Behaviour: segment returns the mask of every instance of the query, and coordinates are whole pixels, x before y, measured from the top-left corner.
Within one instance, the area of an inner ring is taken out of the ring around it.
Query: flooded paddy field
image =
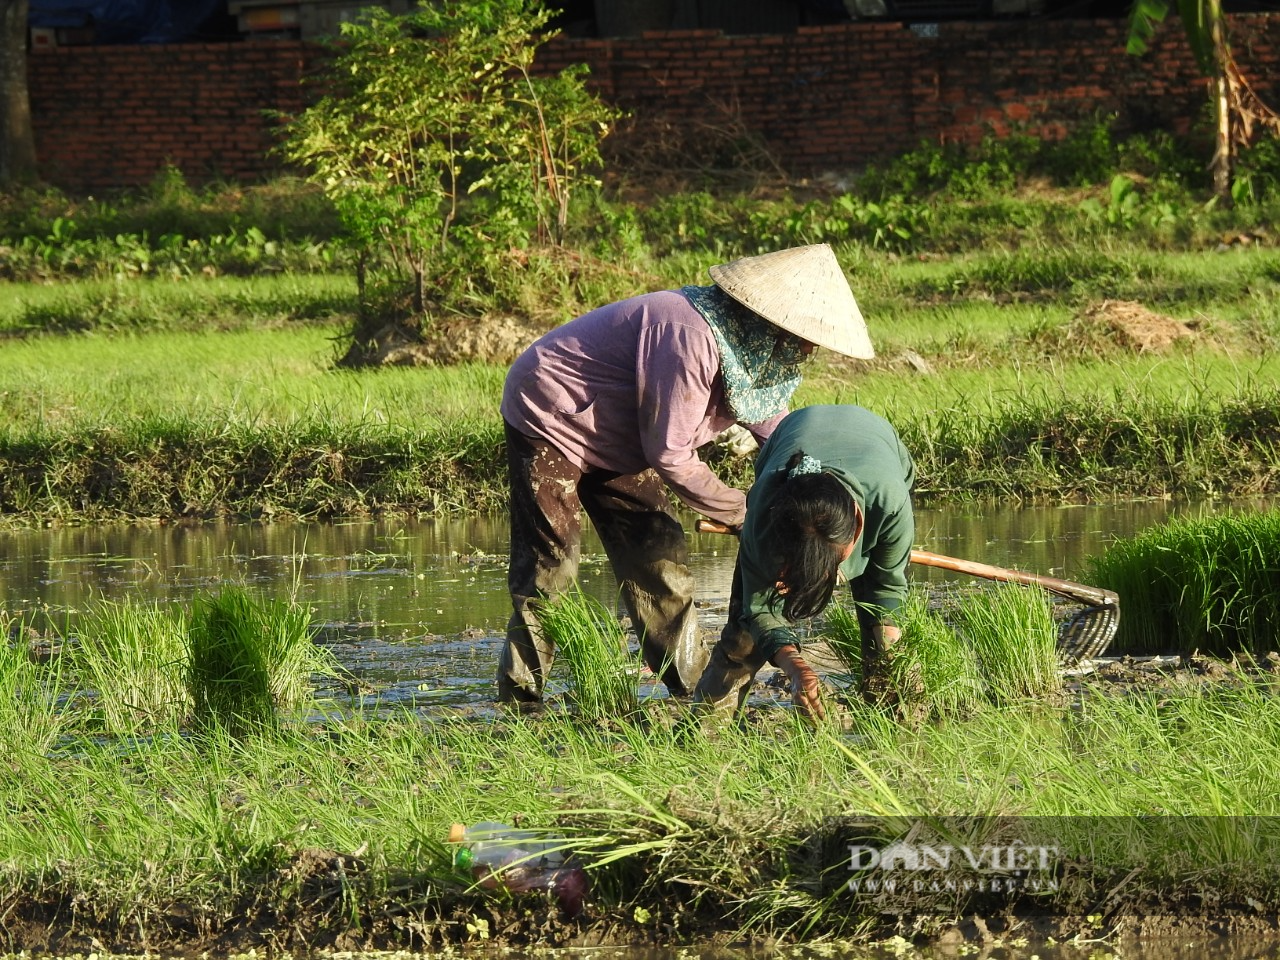
[[[264,835],[290,838],[295,818],[315,825],[338,815],[334,796],[353,798],[361,827],[350,840],[339,823],[322,845],[289,855],[276,877],[305,876],[301,891],[325,908],[299,918],[291,953],[304,935],[329,948],[346,940],[325,927],[334,869],[360,863],[372,828],[374,850],[445,836],[448,818],[433,805],[437,796],[455,810],[548,813],[545,783],[616,802],[625,796],[598,785],[633,777],[640,811],[662,808],[700,849],[661,882],[713,889],[687,875],[695,867],[714,878],[722,868],[704,847],[721,841],[721,783],[736,786],[750,811],[770,810],[778,825],[747,856],[777,859],[775,836],[787,839],[807,801],[872,811],[920,796],[944,800],[953,809],[1018,809],[1040,770],[1055,770],[1065,811],[1086,800],[1102,812],[1115,782],[1173,810],[1203,809],[1189,799],[1203,785],[1233,797],[1224,810],[1269,810],[1256,798],[1268,789],[1250,743],[1263,744],[1271,700],[1224,705],[1222,718],[1188,705],[1126,707],[1116,718],[992,710],[971,725],[944,723],[903,735],[867,720],[859,731],[830,731],[815,740],[787,724],[787,691],[764,681],[756,692],[752,736],[683,742],[662,724],[579,729],[571,724],[518,723],[498,737],[492,679],[507,617],[505,521],[493,518],[457,522],[90,527],[5,532],[0,574],[0,610],[43,637],[75,639],[81,617],[100,604],[146,601],[179,608],[231,584],[302,604],[352,683],[320,692],[321,708],[332,717],[358,701],[412,720],[390,750],[396,724],[356,725],[291,745],[298,753],[262,763],[272,771],[261,785],[229,747],[225,803],[229,819],[248,812],[272,825]],[[1201,956],[1217,960],[1278,956],[1268,915],[1181,927],[1172,914],[1187,898],[1131,902],[1140,911],[1121,950],[1087,911],[1058,927],[1006,916],[958,917],[911,940],[894,938],[892,922],[877,931],[878,943],[742,949],[726,947],[720,914],[685,912],[679,897],[646,888],[645,899],[606,898],[582,927],[553,926],[546,941],[575,949],[535,950],[530,939],[500,936],[504,924],[528,934],[528,906],[487,904],[431,921],[454,928],[488,916],[495,940],[458,954],[517,956],[607,956],[639,960],[781,956],[808,957],[1175,958]],[[917,543],[939,553],[1066,578],[1082,578],[1089,558],[1119,539],[1172,519],[1210,514],[1207,507],[1148,502],[1111,506],[989,512],[919,511]],[[704,629],[714,632],[722,623],[734,558],[734,541],[712,534],[689,535]],[[1194,664],[1150,659],[1102,663],[1092,673],[1137,688],[1197,670]],[[93,800],[93,830],[141,796],[140,808],[164,811],[172,788],[142,780],[116,783],[121,800]],[[612,608],[617,588],[597,542],[587,539],[582,586]],[[638,919],[651,908],[680,925],[679,934],[653,938],[695,945],[620,949],[610,945],[659,925]],[[973,589],[976,578],[913,567],[931,593]],[[59,766],[58,777],[84,775],[84,796],[94,798],[115,761],[107,755],[100,770]],[[1164,735],[1185,729],[1185,739],[1162,760],[1173,775],[1147,771]],[[222,919],[223,932],[190,942],[226,953],[239,905]],[[152,921],[172,924],[171,945],[187,934],[181,914],[160,910]],[[27,903],[21,915],[35,938],[51,920]],[[1220,750],[1248,734],[1240,759],[1219,763]],[[333,768],[357,767],[329,792],[319,786]],[[760,893],[744,882],[713,909]],[[1240,770],[1255,771],[1259,784],[1244,789],[1230,782]],[[683,705],[656,702],[652,716],[676,715]],[[662,700],[662,688],[642,679],[642,696]],[[587,834],[614,829],[607,818],[583,828]],[[45,819],[45,800],[19,814]],[[248,923],[239,936],[270,938]],[[397,912],[403,908],[399,894],[383,893]],[[483,722],[459,724],[420,722],[456,718]],[[1206,733],[1222,740],[1200,751]],[[893,770],[892,791],[878,778]],[[568,689],[561,676],[550,692]]]
[[[359,681],[361,693],[385,705],[484,711],[492,702],[494,670],[509,611],[506,583],[506,520],[500,517],[436,522],[396,523],[93,526],[11,531],[0,535],[0,610],[46,635],[75,636],[77,617],[97,601],[179,604],[229,585],[242,585],[263,595],[304,603],[319,628],[318,638]],[[1161,501],[1099,506],[984,510],[957,508],[918,511],[917,544],[937,553],[1058,577],[1081,579],[1087,558],[1105,550],[1108,543],[1176,517],[1200,516],[1221,508]],[[704,629],[713,635],[723,622],[735,557],[735,543],[722,535],[693,532],[692,516],[685,518]],[[587,529],[580,577],[585,590],[609,607],[617,607],[617,586],[599,543]],[[940,591],[971,588],[984,580],[913,565],[911,579]],[[1148,675],[1162,665],[1147,662],[1142,670]],[[642,693],[662,696],[661,686]]]

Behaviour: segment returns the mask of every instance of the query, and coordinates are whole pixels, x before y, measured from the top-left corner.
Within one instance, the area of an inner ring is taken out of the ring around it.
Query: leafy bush
[[[1082,125],[1074,130],[1066,137],[1049,148],[1040,150],[1037,157],[1040,170],[1056,184],[1064,186],[1084,186],[1106,182],[1117,170],[1118,151],[1112,132],[1112,124],[1115,119],[1113,115],[1105,118],[1096,118],[1092,124]]]
[[[194,189],[179,169],[167,166],[146,188],[114,191],[107,195],[74,196],[58,189],[17,191],[0,196],[0,237],[9,237],[12,242],[30,237],[47,237],[57,231],[57,223],[73,224],[76,238],[107,241],[126,236],[148,245],[156,238],[178,235],[186,239],[208,241],[211,237],[246,233],[253,228],[268,240],[283,243],[308,239],[317,243],[333,238],[340,229],[333,206],[320,189],[291,177],[281,177],[262,183],[213,182]]]
[[[457,290],[495,265],[489,252],[526,244],[534,233],[558,242],[563,237],[573,188],[594,181],[591,171],[600,164],[598,146],[614,114],[586,90],[582,68],[572,68],[550,78],[532,76],[531,65],[550,15],[533,0],[448,0],[396,17],[375,6],[362,21],[344,23],[328,69],[319,78],[326,92],[316,103],[283,124],[283,156],[304,168],[335,205],[347,239],[358,256],[357,279],[363,298],[373,276],[389,277],[394,285],[407,282],[415,314],[426,309],[428,289],[437,283]]]
[[[1236,203],[1258,202],[1280,199],[1280,137],[1263,137],[1239,153],[1233,197]]]

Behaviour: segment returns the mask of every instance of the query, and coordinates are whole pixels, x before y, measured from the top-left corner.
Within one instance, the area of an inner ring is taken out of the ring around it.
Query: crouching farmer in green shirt
[[[899,631],[892,618],[907,592],[906,572],[915,533],[910,491],[914,481],[914,464],[892,426],[881,417],[859,406],[804,407],[785,417],[758,454],[738,551],[727,623],[695,691],[695,710],[741,710],[755,674],[768,661],[789,675],[794,705],[807,717],[823,718],[819,679],[801,655],[792,623],[820,614],[830,600],[840,574],[849,582],[861,626],[864,684],[871,688]]]

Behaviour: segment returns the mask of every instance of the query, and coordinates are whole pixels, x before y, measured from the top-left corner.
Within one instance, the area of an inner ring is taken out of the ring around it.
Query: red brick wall
[[[853,167],[932,141],[974,141],[990,130],[1002,134],[1014,129],[1055,137],[1099,115],[1117,114],[1122,129],[1162,128],[1184,132],[1205,115],[1207,96],[1175,18],[1164,27],[1141,59],[1124,54],[1125,21],[1071,20],[941,23],[930,37],[902,24],[853,24],[807,28],[785,35],[729,36],[706,30],[655,33],[631,39],[555,39],[541,50],[539,61],[546,70],[587,61],[598,93],[641,118],[660,118],[675,124],[732,117],[766,140],[776,155],[796,173]],[[68,188],[89,189],[144,183],[169,162],[194,178],[251,179],[280,169],[268,151],[274,140],[268,110],[295,111],[303,101],[299,81],[316,63],[319,51],[297,41],[226,44],[64,48],[30,57],[30,86],[38,152],[47,180]],[[1280,14],[1232,17],[1233,47],[1256,91],[1271,104],[1280,103]]]
[[[268,110],[297,111],[304,95],[300,85],[310,51],[297,41],[267,41],[251,43],[65,47],[29,56],[29,87],[38,158],[43,176],[52,183],[77,190],[143,184],[170,163],[196,180],[210,177],[251,180],[281,166],[268,152],[274,141]]]

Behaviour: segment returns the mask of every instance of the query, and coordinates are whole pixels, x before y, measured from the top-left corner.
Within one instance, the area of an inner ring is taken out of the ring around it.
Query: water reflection
[[[384,698],[446,703],[486,699],[509,608],[505,582],[506,521],[503,517],[427,522],[294,523],[196,526],[82,527],[12,531],[0,534],[0,609],[66,635],[75,633],[77,616],[98,600],[187,603],[195,596],[233,583],[307,604],[322,627],[321,637],[349,668],[380,688]],[[1201,515],[1225,507],[1137,501],[1119,505],[991,510],[958,508],[923,510],[917,514],[917,544],[935,552],[1067,578],[1081,578],[1086,560],[1110,542],[1176,516]],[[709,627],[729,592],[737,541],[721,535],[690,533],[692,562]],[[599,600],[616,608],[617,586],[597,540],[588,532],[584,543],[583,586]],[[959,575],[913,567],[912,577],[923,582],[955,579]]]

